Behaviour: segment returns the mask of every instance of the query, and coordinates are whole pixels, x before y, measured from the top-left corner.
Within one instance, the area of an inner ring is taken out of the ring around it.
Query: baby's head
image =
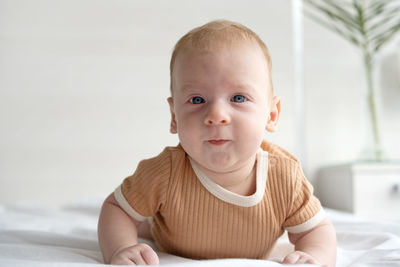
[[[216,51],[223,49],[245,44],[252,44],[258,46],[261,50],[264,56],[268,66],[268,70],[265,74],[268,76],[269,82],[270,95],[273,96],[272,69],[272,63],[269,50],[265,43],[261,39],[258,35],[248,28],[241,24],[226,20],[215,20],[194,29],[190,31],[177,42],[172,53],[170,64],[170,85],[171,95],[173,95],[174,69],[176,59],[179,54],[189,50],[201,52],[208,51]]]
[[[267,47],[255,33],[240,24],[223,20],[218,20],[194,29],[180,39],[175,47],[171,61],[171,96],[168,100],[171,112],[171,133],[178,133],[180,143],[189,156],[204,170],[230,171],[242,165],[253,161],[264,137],[265,130],[274,131],[279,117],[280,105],[279,97],[274,97],[272,91],[271,68],[271,61]]]

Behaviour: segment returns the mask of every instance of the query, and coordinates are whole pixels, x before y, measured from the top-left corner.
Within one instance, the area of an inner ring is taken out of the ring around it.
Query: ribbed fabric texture
[[[213,195],[201,184],[194,171],[186,154],[181,147],[168,147],[157,157],[142,161],[133,175],[125,179],[121,187],[123,197],[130,207],[122,207],[126,209],[131,208],[143,217],[152,217],[152,233],[157,245],[161,251],[190,258],[201,259],[228,258],[267,258],[277,239],[284,231],[285,227],[291,227],[302,224],[304,229],[309,230],[303,226],[321,210],[320,202],[312,195],[312,188],[305,178],[297,160],[286,151],[265,141],[261,148],[269,153],[268,173],[264,196],[261,201],[253,206],[245,207],[225,202]]]

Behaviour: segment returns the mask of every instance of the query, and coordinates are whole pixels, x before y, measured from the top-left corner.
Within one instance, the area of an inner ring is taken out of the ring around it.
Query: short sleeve
[[[293,185],[293,191],[291,199],[289,211],[286,219],[283,226],[288,232],[293,234],[300,233],[310,230],[317,225],[326,217],[319,200],[313,195],[313,189],[312,185],[308,182],[301,168],[299,163],[296,169],[296,174],[294,178]]]
[[[134,219],[138,221],[143,221],[148,217],[150,217],[162,209],[165,204],[171,170],[171,157],[169,152],[166,148],[161,154],[154,158],[141,161],[133,175],[124,179],[123,183],[114,191],[114,196],[122,209]]]

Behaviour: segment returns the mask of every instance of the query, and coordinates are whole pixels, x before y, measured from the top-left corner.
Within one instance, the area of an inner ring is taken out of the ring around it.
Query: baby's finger
[[[141,266],[146,265],[145,261],[140,257],[136,257],[134,258],[130,258],[130,260],[135,264],[133,265]]]
[[[159,265],[159,259],[157,255],[154,251],[150,246],[149,246],[141,250],[142,259],[143,258],[147,265]]]
[[[305,255],[301,255],[296,263],[297,264],[318,264],[314,259],[309,257],[310,256]]]
[[[288,254],[284,259],[283,263],[286,264],[293,264],[297,263],[300,257],[301,256],[297,253],[295,252],[291,252],[293,253]]]
[[[129,255],[129,259],[136,265],[146,265],[146,263],[142,256],[140,251],[138,250],[139,251],[134,251],[133,253]]]

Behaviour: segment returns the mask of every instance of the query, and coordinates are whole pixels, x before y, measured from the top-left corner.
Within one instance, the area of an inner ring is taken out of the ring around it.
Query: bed
[[[97,221],[102,201],[100,198],[55,208],[25,204],[0,206],[0,266],[23,266],[44,267],[57,266],[88,267],[101,266],[103,263],[97,240]],[[400,266],[400,223],[384,221],[369,221],[358,218],[352,215],[334,210],[326,209],[327,214],[333,223],[337,232],[338,246],[337,266]],[[279,258],[269,261],[244,259],[192,260],[166,254],[160,253],[160,264],[168,266],[227,266],[231,267],[242,266],[290,266],[279,263]],[[279,245],[284,249],[290,247],[286,237],[279,239]]]

